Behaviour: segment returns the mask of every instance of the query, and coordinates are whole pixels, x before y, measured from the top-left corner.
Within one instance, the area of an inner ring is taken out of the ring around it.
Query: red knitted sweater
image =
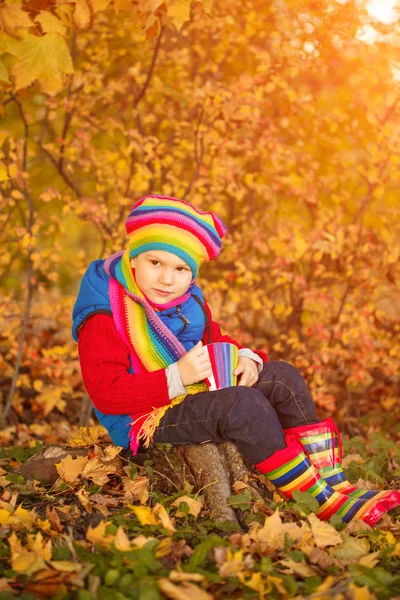
[[[150,412],[152,408],[164,406],[170,403],[165,369],[144,373],[133,374],[128,372],[130,366],[128,349],[116,329],[112,316],[105,314],[95,314],[86,321],[80,330],[78,346],[79,356],[83,380],[87,392],[93,403],[98,410],[106,414],[129,414]],[[212,318],[210,309],[206,303],[204,306],[209,320],[211,342],[231,342],[239,348],[244,347],[227,335],[223,335],[219,326]],[[254,351],[263,361],[267,361],[267,355],[261,351]],[[202,340],[204,344],[209,342],[206,331]]]

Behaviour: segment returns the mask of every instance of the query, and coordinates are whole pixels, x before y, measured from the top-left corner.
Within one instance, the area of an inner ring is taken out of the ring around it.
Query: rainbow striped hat
[[[152,250],[163,250],[177,255],[189,265],[195,278],[197,275],[199,266],[203,262],[211,260],[218,255],[227,229],[221,220],[213,212],[201,212],[187,202],[174,198],[162,196],[149,195],[140,199],[133,207],[126,221],[126,230],[129,237],[129,257],[133,258],[141,253]]]

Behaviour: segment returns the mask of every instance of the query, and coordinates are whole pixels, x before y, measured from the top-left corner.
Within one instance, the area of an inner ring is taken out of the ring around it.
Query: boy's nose
[[[173,272],[168,270],[161,272],[160,280],[160,284],[168,286],[173,284]]]

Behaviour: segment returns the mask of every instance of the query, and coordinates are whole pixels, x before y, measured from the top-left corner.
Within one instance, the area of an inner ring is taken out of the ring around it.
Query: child
[[[184,201],[162,196],[145,196],[134,205],[127,219],[128,248],[105,259],[92,262],[84,275],[73,313],[73,337],[79,344],[79,356],[85,387],[95,407],[95,414],[108,431],[114,443],[136,452],[140,443],[147,448],[150,443],[190,444],[234,442],[241,453],[263,473],[290,499],[294,490],[308,491],[317,499],[319,506],[317,513],[322,520],[337,514],[346,522],[358,518],[373,526],[389,508],[400,505],[400,493],[396,491],[359,491],[346,481],[341,466],[341,444],[339,434],[332,420],[319,421],[308,388],[298,371],[288,363],[277,361],[268,362],[265,353],[245,348],[221,332],[196,282],[199,265],[219,255],[226,227],[214,213],[200,211]],[[210,392],[203,381],[211,372],[211,366],[202,344],[221,341],[230,342],[239,348],[239,360],[235,373],[238,377],[238,386]]]

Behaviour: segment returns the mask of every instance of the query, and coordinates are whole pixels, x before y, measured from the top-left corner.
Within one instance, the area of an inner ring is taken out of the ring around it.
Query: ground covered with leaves
[[[361,600],[383,600],[400,596],[400,509],[393,510],[373,529],[360,521],[345,525],[333,519],[327,524],[315,516],[315,499],[299,492],[294,502],[288,502],[273,490],[273,500],[268,504],[252,501],[250,486],[261,477],[251,473],[248,480],[233,484],[234,493],[229,501],[240,513],[243,529],[229,523],[216,523],[205,505],[202,490],[195,490],[189,484],[168,494],[160,492],[150,458],[139,465],[121,455],[121,449],[107,444],[101,427],[81,428],[68,439],[71,446],[87,448],[87,452],[76,458],[68,456],[56,465],[59,477],[53,485],[44,485],[35,479],[26,481],[16,471],[41,445],[29,438],[29,427],[14,428],[16,445],[1,448],[0,503],[0,599],[34,600],[42,598],[89,600],[127,599],[154,600],[165,598],[185,600],[276,598],[337,598]],[[359,436],[345,441],[345,465],[349,480],[370,488],[400,484],[400,455],[395,434],[390,437],[371,431],[367,439]]]

